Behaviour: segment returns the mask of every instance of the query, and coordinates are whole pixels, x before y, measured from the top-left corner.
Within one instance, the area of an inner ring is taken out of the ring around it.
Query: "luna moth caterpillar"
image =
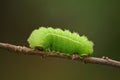
[[[72,55],[77,54],[82,57],[88,56],[92,54],[93,52],[93,44],[94,46],[93,42],[89,41],[86,36],[81,36],[77,33],[75,32],[71,32],[68,30],[63,30],[59,28],[54,28],[50,27],[46,28],[45,27],[41,27],[38,29],[33,30],[33,31],[28,39],[29,46],[34,49],[37,48],[42,49],[46,51],[52,51],[57,52],[64,53],[68,55]]]

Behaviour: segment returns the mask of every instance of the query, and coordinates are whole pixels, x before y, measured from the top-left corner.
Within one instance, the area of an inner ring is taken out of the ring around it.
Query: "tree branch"
[[[77,55],[69,56],[71,55],[66,55],[62,53],[58,53],[50,52],[42,51],[34,49],[28,48],[24,46],[18,46],[6,43],[0,43],[0,48],[11,51],[17,53],[19,53],[27,55],[39,55],[43,57],[55,57],[68,59],[72,59],[85,62],[86,63],[97,64],[106,65],[114,67],[116,67],[120,68],[120,61],[113,60],[107,57],[100,58],[92,57],[86,57],[83,59],[82,59]]]

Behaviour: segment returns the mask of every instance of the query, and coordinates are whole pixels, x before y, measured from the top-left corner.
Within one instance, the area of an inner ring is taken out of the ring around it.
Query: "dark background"
[[[93,41],[95,45],[94,48],[94,52],[93,56],[99,57],[106,56],[116,60],[120,60],[120,46],[119,48],[120,42],[120,5],[119,0],[5,0],[1,0],[0,3],[0,42],[5,42],[17,45],[23,45],[28,46],[27,39],[30,35],[31,31],[42,26],[46,26],[44,27],[50,26],[64,29],[68,29],[72,31],[78,32],[81,35],[86,35],[89,39]],[[41,59],[40,56],[19,55],[3,50],[0,49],[0,80],[79,80],[113,80],[119,80],[120,76],[120,69],[101,65],[85,64],[81,62],[70,60],[55,58],[51,58]]]

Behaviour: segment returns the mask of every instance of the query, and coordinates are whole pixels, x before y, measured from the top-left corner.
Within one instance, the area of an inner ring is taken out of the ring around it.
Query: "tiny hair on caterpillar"
[[[38,29],[33,30],[27,41],[28,41],[30,47],[34,49],[39,48],[37,49],[41,49],[47,51],[51,51],[63,53],[67,55],[72,55],[77,54],[81,57],[84,57],[89,56],[93,54],[93,47],[94,45],[92,41],[89,41],[87,37],[85,36],[81,36],[77,33],[75,32],[71,32],[68,30],[63,30],[59,28],[45,27],[41,27]]]

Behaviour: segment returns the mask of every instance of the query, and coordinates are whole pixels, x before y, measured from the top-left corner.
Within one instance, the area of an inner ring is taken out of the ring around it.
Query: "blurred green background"
[[[106,56],[116,60],[120,60],[120,46],[119,48],[120,42],[120,7],[119,0],[2,0],[0,3],[0,42],[5,42],[17,45],[23,45],[28,46],[27,39],[29,36],[32,30],[33,30],[40,27],[38,26],[50,26],[64,29],[68,29],[72,31],[75,31],[82,35],[86,35],[89,39],[93,41],[95,45],[94,48],[94,52],[93,56],[99,57]],[[85,64],[81,62],[70,60],[55,58],[49,58],[41,59],[40,56],[24,55],[19,55],[0,49],[0,80],[118,80],[120,77],[120,69],[101,65]]]

